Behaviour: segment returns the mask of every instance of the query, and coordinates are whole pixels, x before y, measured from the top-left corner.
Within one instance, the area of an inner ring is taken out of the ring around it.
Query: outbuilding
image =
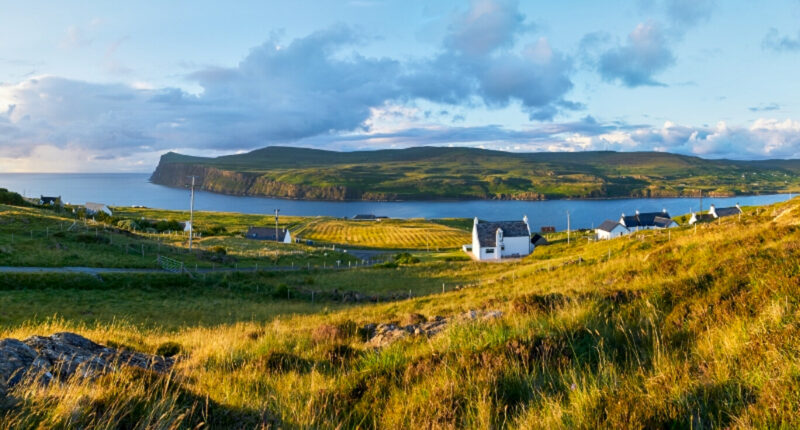
[[[596,235],[598,240],[606,240],[616,238],[625,235],[630,234],[630,230],[626,227],[620,223],[612,220],[606,220],[595,229]]]

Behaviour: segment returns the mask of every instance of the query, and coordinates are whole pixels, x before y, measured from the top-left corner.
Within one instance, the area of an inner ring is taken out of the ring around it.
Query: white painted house
[[[92,215],[96,214],[100,212],[106,213],[107,215],[112,216],[112,212],[108,206],[104,204],[100,203],[86,202],[84,206],[86,210],[87,214]]]
[[[734,207],[717,208],[712,204],[706,214],[701,214],[693,213],[689,221],[690,225],[700,222],[707,221],[712,221],[719,218],[738,215],[743,213],[741,208],[737,203]]]
[[[531,243],[531,234],[527,216],[521,221],[509,221],[493,222],[481,221],[475,218],[472,232],[473,240],[471,250],[477,260],[499,260],[503,258],[514,258],[528,256],[536,246]]]
[[[256,240],[262,240],[283,243],[289,244],[293,242],[290,231],[287,229],[277,229],[273,227],[250,227],[245,235],[246,238]]]
[[[625,235],[630,234],[630,230],[626,227],[620,223],[615,221],[609,220],[605,220],[599,227],[595,229],[596,235],[598,240],[606,240],[616,238]]]
[[[664,209],[660,212],[641,213],[637,210],[635,215],[627,216],[623,213],[619,221],[619,223],[631,231],[635,231],[653,229],[660,229],[677,227],[678,225],[670,216],[666,209]]]

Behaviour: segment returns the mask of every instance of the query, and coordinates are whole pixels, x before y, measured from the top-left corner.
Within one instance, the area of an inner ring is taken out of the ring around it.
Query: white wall
[[[500,252],[502,257],[508,257],[516,254],[520,256],[524,256],[529,255],[531,246],[529,237],[504,237],[502,242],[503,248]]]
[[[630,233],[630,231],[623,227],[619,225],[615,226],[610,233],[604,230],[596,229],[597,238],[601,240],[613,239]]]

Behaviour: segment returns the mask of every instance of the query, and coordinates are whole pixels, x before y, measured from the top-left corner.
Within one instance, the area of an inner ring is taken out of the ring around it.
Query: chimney
[[[529,223],[529,221],[527,215],[524,215],[523,218],[523,222],[527,224]]]
[[[479,222],[478,217],[475,217],[474,220],[474,225],[477,225]]]
[[[635,211],[635,214],[638,216],[640,213],[638,209]]]
[[[667,212],[666,208],[662,208],[662,213],[667,213]]]

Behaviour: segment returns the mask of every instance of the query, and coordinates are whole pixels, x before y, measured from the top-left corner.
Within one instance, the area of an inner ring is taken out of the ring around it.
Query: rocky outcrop
[[[448,317],[436,316],[429,319],[412,324],[402,325],[397,325],[392,323],[368,324],[360,329],[366,339],[366,346],[370,348],[379,349],[383,348],[397,341],[410,336],[424,336],[429,337],[438,334],[451,324],[456,323],[461,323],[479,320],[484,321],[496,319],[502,316],[502,312],[497,310],[489,311],[475,310],[471,310],[452,317]]]
[[[33,336],[22,341],[9,338],[0,340],[0,398],[4,397],[9,389],[27,378],[34,378],[45,385],[54,379],[66,380],[76,375],[80,378],[90,378],[113,371],[121,366],[128,366],[163,373],[168,372],[174,364],[175,359],[125,350],[119,350],[101,345],[74,333],[62,332],[48,337]]]

